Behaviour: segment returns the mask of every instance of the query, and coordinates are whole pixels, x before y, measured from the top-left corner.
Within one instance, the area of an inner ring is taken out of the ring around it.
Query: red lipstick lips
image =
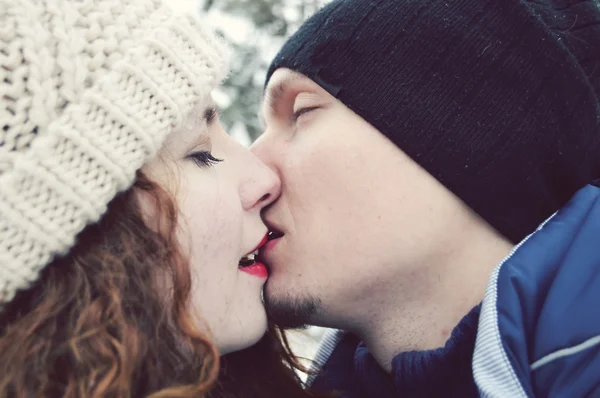
[[[244,272],[257,277],[264,279],[268,278],[268,271],[266,267],[262,262],[256,261],[256,255],[258,254],[258,250],[262,248],[266,244],[268,240],[268,234],[266,234],[261,241],[254,250],[245,255],[240,261],[238,269]]]
[[[269,275],[268,276],[268,271],[266,267],[263,263],[259,262],[255,262],[254,264],[247,266],[239,268],[241,271],[249,274],[263,279],[267,279]]]

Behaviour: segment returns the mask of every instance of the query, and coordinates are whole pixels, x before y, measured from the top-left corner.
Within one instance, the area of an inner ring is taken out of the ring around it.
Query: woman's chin
[[[245,314],[248,322],[236,324],[236,327],[232,327],[227,333],[231,335],[227,340],[221,343],[217,342],[217,347],[219,351],[220,355],[224,355],[243,350],[256,344],[265,334],[267,330],[267,319],[265,311],[263,310],[254,314],[254,318],[249,318],[249,314]]]

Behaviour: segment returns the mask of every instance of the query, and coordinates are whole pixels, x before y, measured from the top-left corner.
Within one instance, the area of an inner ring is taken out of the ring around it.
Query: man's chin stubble
[[[316,314],[318,314],[321,304],[320,300],[313,297],[293,298],[288,295],[284,295],[284,297],[275,297],[271,294],[264,294],[264,301],[265,307],[268,317],[280,327],[286,329],[290,329],[303,328],[309,325]]]

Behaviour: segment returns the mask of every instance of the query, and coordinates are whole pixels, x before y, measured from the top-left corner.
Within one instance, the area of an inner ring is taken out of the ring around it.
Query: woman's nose
[[[240,195],[245,209],[257,208],[262,209],[276,200],[279,196],[281,192],[281,183],[279,178],[275,172],[268,167],[257,157],[253,154],[249,152],[249,157],[248,162],[251,163],[246,165],[246,181],[240,187]]]

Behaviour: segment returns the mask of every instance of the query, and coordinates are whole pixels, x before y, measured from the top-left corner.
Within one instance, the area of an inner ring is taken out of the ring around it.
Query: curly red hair
[[[304,390],[294,368],[300,368],[284,340],[280,339],[274,326],[256,346],[227,356],[221,364],[217,350],[208,337],[197,331],[188,309],[191,290],[191,275],[187,261],[179,252],[175,234],[177,209],[166,192],[139,173],[134,187],[114,199],[100,222],[85,229],[68,255],[56,259],[45,268],[38,282],[29,289],[20,293],[0,314],[0,396],[31,397],[269,397],[273,396],[306,397],[314,395]],[[158,233],[145,225],[136,197],[136,190],[150,194],[159,206],[161,220],[165,220]],[[170,287],[165,294],[164,275]]]

